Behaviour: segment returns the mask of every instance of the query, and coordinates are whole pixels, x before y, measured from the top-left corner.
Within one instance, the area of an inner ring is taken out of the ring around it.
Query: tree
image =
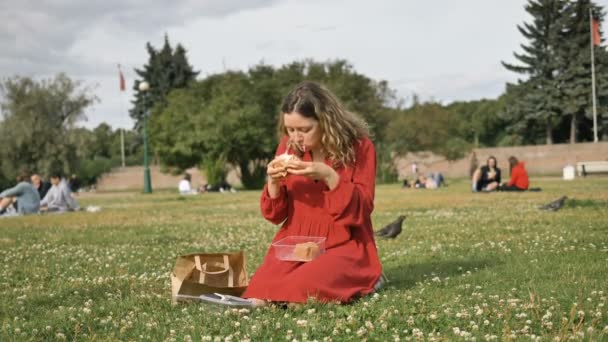
[[[603,8],[588,0],[578,0],[569,3],[564,14],[564,25],[566,29],[560,37],[562,42],[560,50],[562,67],[559,77],[563,90],[563,100],[564,116],[570,119],[569,139],[571,143],[581,140],[592,140],[592,120],[591,77],[590,32],[590,22],[589,13],[592,8],[594,18],[601,22],[604,17]],[[608,53],[602,47],[594,47],[597,84],[598,103],[599,115],[607,113],[604,107],[608,104]]]
[[[449,160],[454,160],[462,157],[470,148],[471,144],[466,142],[464,139],[453,134],[451,130],[456,124],[458,120],[457,116],[452,111],[448,110],[439,103],[431,102],[426,103],[415,103],[409,108],[404,110],[398,111],[398,116],[393,119],[392,123],[387,130],[387,139],[390,143],[391,148],[396,152],[400,154],[405,154],[408,152],[415,152],[430,151],[446,157]]]
[[[348,109],[362,114],[371,124],[377,142],[384,138],[388,109],[383,106],[391,92],[386,83],[377,83],[353,71],[351,66],[343,61],[320,63],[311,61],[290,63],[277,69],[263,64],[252,67],[246,72],[229,72],[210,76],[205,79],[192,83],[189,87],[172,91],[167,98],[167,105],[151,119],[151,134],[162,164],[177,171],[197,165],[207,169],[207,176],[214,175],[222,176],[224,162],[238,167],[243,185],[247,188],[258,188],[264,184],[266,164],[273,157],[278,140],[276,128],[282,99],[294,86],[306,79],[321,82],[337,93]]]
[[[509,70],[525,76],[527,80],[519,80],[517,85],[508,85],[507,91],[517,92],[519,96],[513,97],[515,102],[505,114],[513,124],[509,127],[521,134],[523,127],[519,124],[524,121],[542,125],[545,130],[546,144],[553,144],[553,130],[559,125],[561,118],[561,98],[560,83],[557,77],[560,71],[559,56],[559,48],[564,29],[563,14],[567,2],[563,0],[529,0],[524,9],[534,18],[531,24],[527,23],[518,26],[518,30],[528,41],[527,45],[522,44],[523,54],[514,53],[515,58],[522,64],[516,65],[502,62],[503,66]],[[518,91],[523,88],[526,91]]]
[[[37,81],[31,78],[17,76],[5,80],[0,87],[4,99],[1,105],[2,113],[2,124],[0,128],[0,145],[4,147],[0,151],[1,173],[12,180],[18,171],[24,168],[34,171],[44,173],[58,169],[67,173],[74,170],[76,165],[76,146],[70,140],[65,138],[69,129],[73,128],[76,123],[84,117],[84,110],[97,100],[89,88],[83,87],[81,82],[72,80],[64,74],[59,74],[53,78]]]
[[[132,102],[134,106],[130,111],[130,115],[135,121],[135,127],[138,131],[143,125],[143,113],[146,108],[155,108],[153,112],[160,112],[166,104],[165,98],[171,90],[185,87],[191,82],[195,80],[199,72],[194,70],[187,60],[186,51],[182,45],[178,44],[175,49],[171,47],[168,36],[165,35],[164,46],[159,50],[156,49],[148,42],[146,46],[149,56],[148,64],[144,65],[142,69],[135,69],[135,71],[140,78],[134,82],[133,88],[135,92],[135,98]],[[150,88],[145,97],[139,90],[139,82],[146,81],[150,84]]]
[[[463,102],[459,101],[450,104],[445,108],[454,114],[457,119],[452,120],[454,124],[450,127],[450,136],[462,138],[475,147],[486,146],[495,146],[503,138],[505,133],[503,129],[504,123],[499,114],[503,111],[505,105],[504,96],[496,100],[483,99]]]
[[[76,148],[75,152],[76,156],[76,169],[71,172],[78,174],[84,185],[94,184],[103,173],[109,172],[112,168],[117,167],[122,165],[121,147],[121,130],[118,129],[114,130],[106,123],[102,123],[92,130],[80,127],[69,130],[67,138]],[[140,165],[142,155],[140,138],[135,131],[124,131],[125,149],[125,163],[127,166]]]

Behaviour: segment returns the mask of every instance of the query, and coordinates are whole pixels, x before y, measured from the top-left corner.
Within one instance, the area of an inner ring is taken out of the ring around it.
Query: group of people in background
[[[529,178],[523,161],[519,161],[516,157],[512,156],[508,158],[508,160],[510,171],[510,181],[502,183],[502,175],[501,170],[498,166],[497,160],[494,156],[490,156],[487,160],[486,164],[477,169],[473,172],[471,185],[473,192],[511,191],[524,191],[529,189]]]
[[[198,188],[194,188],[191,183],[191,174],[186,172],[183,177],[178,184],[178,190],[181,195],[190,195],[199,194],[207,192],[222,192],[220,193],[229,192],[237,192],[228,182],[224,181],[220,182],[216,184],[201,184]]]
[[[419,171],[417,163],[411,163],[411,174],[413,175],[413,179],[409,180],[407,178],[403,179],[402,188],[428,189],[435,189],[440,187],[445,186],[445,180],[443,175],[439,172],[429,172],[426,176]]]
[[[498,165],[497,159],[493,156],[490,156],[484,165],[479,168],[475,157],[474,167],[471,168],[471,175],[472,179],[471,186],[473,192],[513,191],[539,191],[539,188],[529,189],[529,177],[523,161],[519,161],[516,157],[512,156],[508,158],[510,174],[510,178],[507,182],[503,182],[502,173],[501,169]],[[405,178],[402,184],[403,188],[434,189],[445,186],[445,180],[443,176],[440,172],[429,172],[426,176],[420,172],[416,163],[411,163],[411,169],[412,179]]]
[[[445,181],[443,175],[439,172],[429,172],[426,176],[420,173],[415,175],[415,179],[408,181],[408,179],[403,179],[403,188],[429,189],[435,189],[445,185]]]
[[[37,174],[30,175],[27,171],[21,171],[16,178],[17,182],[15,186],[5,190],[0,193],[0,216],[12,216],[33,214],[43,212],[52,212],[61,213],[69,211],[76,211],[80,210],[80,206],[74,197],[68,181],[64,178],[60,172],[51,172],[49,179],[50,182],[45,182],[41,176]]]

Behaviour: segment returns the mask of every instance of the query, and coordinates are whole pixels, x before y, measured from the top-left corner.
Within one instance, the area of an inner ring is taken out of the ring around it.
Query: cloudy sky
[[[262,61],[276,66],[307,58],[323,61],[340,58],[350,61],[357,71],[377,80],[387,80],[403,99],[416,92],[424,99],[432,98],[447,103],[452,101],[495,97],[503,91],[505,82],[517,77],[502,68],[500,60],[513,61],[512,54],[523,40],[515,26],[529,19],[524,9],[525,0],[419,0],[225,0],[147,1],[125,0],[85,1],[69,0],[1,0],[0,5],[0,78],[16,75],[49,77],[61,71],[94,87],[100,102],[87,111],[88,120],[82,125],[93,127],[104,121],[115,127],[131,128],[133,124],[127,113],[132,93],[119,93],[117,63],[121,63],[130,89],[135,76],[133,69],[147,63],[146,41],[160,48],[165,32],[173,43],[182,43],[187,49],[190,62],[203,76],[229,69],[245,69]],[[608,0],[599,0],[599,4],[608,8]]]

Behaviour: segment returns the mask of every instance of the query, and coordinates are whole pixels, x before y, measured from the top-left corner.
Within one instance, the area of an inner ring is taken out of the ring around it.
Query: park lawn
[[[260,217],[257,191],[184,197],[166,191],[148,195],[136,193],[111,193],[82,196],[81,205],[100,205],[103,211],[0,219],[0,341],[25,340],[170,340],[181,341],[296,340],[371,341],[416,340],[503,340],[516,339],[563,340],[573,337],[578,340],[608,340],[608,178],[593,177],[567,182],[556,179],[533,179],[533,186],[543,187],[543,192],[472,194],[466,181],[455,181],[440,190],[403,190],[397,185],[377,186],[373,223],[376,230],[402,214],[407,215],[403,232],[397,239],[376,241],[389,285],[378,293],[347,305],[310,303],[294,310],[275,306],[253,310],[225,310],[196,303],[171,306],[169,276],[177,256],[186,253],[245,250],[250,275],[260,263],[277,228]],[[560,212],[541,212],[535,207],[564,194],[572,198]]]

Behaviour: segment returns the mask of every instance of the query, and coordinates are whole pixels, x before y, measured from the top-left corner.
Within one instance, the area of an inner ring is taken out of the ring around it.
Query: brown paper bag
[[[249,280],[247,272],[244,254],[242,251],[235,253],[216,253],[183,255],[178,257],[175,266],[171,275],[172,293],[172,303],[177,303],[177,295],[198,296],[202,294],[213,293],[218,293],[239,296],[244,292],[247,287]]]

